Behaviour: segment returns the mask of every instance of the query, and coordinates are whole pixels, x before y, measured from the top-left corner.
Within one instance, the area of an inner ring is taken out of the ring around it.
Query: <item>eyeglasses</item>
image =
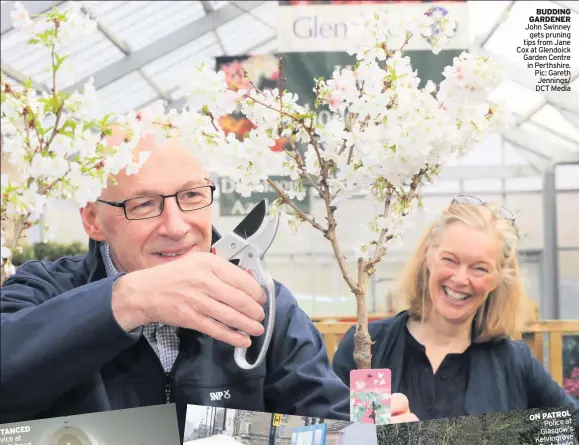
[[[457,195],[452,200],[451,204],[456,204],[479,205],[484,205],[485,201],[479,198],[474,196],[464,195]],[[516,217],[514,213],[504,207],[500,206],[498,211],[498,215],[509,221],[514,225]]]
[[[123,208],[126,219],[131,220],[139,220],[155,218],[161,215],[163,211],[165,199],[175,197],[177,204],[181,211],[188,212],[201,209],[212,205],[214,192],[216,188],[214,184],[208,184],[179,191],[171,195],[147,195],[133,198],[120,202],[114,202],[97,199],[98,202],[104,203],[114,207]]]

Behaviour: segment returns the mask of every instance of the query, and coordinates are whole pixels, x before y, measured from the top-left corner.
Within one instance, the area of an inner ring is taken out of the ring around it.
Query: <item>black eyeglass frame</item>
[[[485,205],[486,203],[484,200],[478,197],[470,195],[459,194],[452,198],[451,204],[474,205]],[[516,220],[516,216],[513,212],[502,206],[500,206],[497,213],[503,218],[510,222],[514,225]]]
[[[157,194],[153,195],[145,195],[133,197],[125,200],[121,202],[109,201],[97,199],[97,201],[111,206],[123,209],[125,218],[128,220],[143,220],[156,218],[163,214],[165,200],[168,198],[174,198],[180,210],[184,212],[189,212],[199,210],[211,206],[214,200],[214,193],[217,187],[211,182],[206,184],[177,191],[174,194],[166,195]],[[126,204],[130,201],[137,199],[148,198],[157,198],[162,197],[159,213],[154,216],[139,218],[129,218],[127,211]],[[208,186],[211,190],[211,199],[209,203],[200,207],[194,209],[188,210],[183,209],[177,197],[181,193],[202,188],[207,188]]]

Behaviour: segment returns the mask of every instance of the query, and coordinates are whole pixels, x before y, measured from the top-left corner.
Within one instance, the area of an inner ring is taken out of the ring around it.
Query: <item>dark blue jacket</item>
[[[89,253],[82,257],[64,257],[55,262],[29,261],[6,281],[1,291],[0,423],[13,422],[167,403],[165,390],[170,389],[170,403],[176,402],[181,436],[183,432],[186,404],[206,405],[344,420],[349,420],[349,390],[332,371],[322,336],[287,288],[277,283],[275,328],[266,359],[260,367],[250,371],[240,370],[233,360],[233,347],[192,330],[179,328],[180,348],[178,357],[170,376],[165,374],[158,358],[146,339],[124,332],[113,316],[111,305],[113,277],[107,278],[102,258],[95,242],[91,240]],[[255,357],[250,354],[260,347],[260,339],[254,339],[247,358],[251,363]],[[220,400],[212,400],[212,394],[219,393],[223,393]]]
[[[465,402],[465,410],[468,415],[473,415],[506,411],[565,406],[570,406],[574,409],[579,409],[579,403],[565,392],[551,377],[540,362],[532,355],[528,346],[523,341],[503,340],[471,345],[470,366]],[[372,368],[389,368],[392,374],[392,392],[400,392],[401,377],[404,371],[403,364],[406,337],[404,327],[408,319],[408,311],[404,311],[391,318],[369,323],[369,332],[374,343],[372,347]],[[349,370],[356,369],[353,354],[355,330],[353,326],[345,335],[333,359],[333,367],[337,375],[349,386]]]

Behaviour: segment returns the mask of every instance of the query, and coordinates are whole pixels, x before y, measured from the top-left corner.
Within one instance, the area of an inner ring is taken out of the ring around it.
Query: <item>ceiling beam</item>
[[[482,35],[476,40],[475,44],[479,47],[484,47],[493,35],[503,23],[507,20],[510,13],[515,4],[515,1],[510,1],[494,23],[488,25],[491,25],[486,33]]]
[[[181,28],[141,49],[130,54],[122,59],[76,83],[66,90],[73,91],[81,89],[90,77],[94,77],[94,86],[98,90],[142,68],[169,53],[199,38],[245,13],[245,11],[254,9],[265,3],[264,1],[248,1],[243,3],[243,9],[241,10],[233,4],[228,4],[201,18]]]
[[[85,6],[82,9],[85,14],[88,14],[91,20],[95,21],[100,32],[126,56],[130,56],[133,52],[133,51],[130,45],[103,23],[92,10]],[[165,100],[169,100],[167,95],[158,84],[145,73],[143,69],[136,70],[145,81],[157,94],[157,95]]]
[[[215,11],[215,9],[211,2],[212,1],[201,0],[200,2],[206,14],[208,14]]]
[[[534,153],[526,149],[514,144],[509,143],[512,149],[525,161],[526,165],[530,166],[535,171],[536,175],[542,176],[546,169],[551,168],[552,164],[551,160],[538,156]],[[508,142],[503,139],[503,141]]]
[[[62,1],[27,1],[22,3],[31,16],[45,13],[64,2]],[[10,13],[14,10],[16,1],[7,1],[1,5],[1,33],[2,35],[13,29]]]
[[[185,97],[180,97],[180,98],[170,101],[166,105],[166,110],[174,109],[179,112],[182,111],[183,107],[185,106],[187,101]],[[276,39],[276,37],[269,37],[264,40],[244,51],[244,54],[249,54],[255,50],[267,44]]]
[[[0,69],[9,77],[21,84],[23,84],[29,79],[26,75],[13,67],[5,63],[1,63]],[[50,88],[43,84],[38,83],[32,80],[32,87],[39,92],[51,92]]]
[[[260,23],[274,31],[277,35],[277,26],[273,25],[266,20],[256,15],[252,11],[247,9],[246,6],[246,2],[243,2],[235,1],[230,3],[234,4],[233,5],[242,10],[247,12],[251,17]]]
[[[579,142],[571,136],[565,133],[559,132],[537,120],[532,120],[531,124],[547,132],[560,139],[572,144],[578,144]],[[529,117],[525,116],[521,116],[515,113],[514,115],[517,125],[522,125],[528,121],[531,120],[535,113],[539,112],[542,106],[528,114]],[[568,112],[561,112],[561,114],[566,113],[571,117],[574,117],[579,120],[579,116],[573,114]],[[570,119],[569,119],[570,123],[574,122]]]
[[[90,19],[96,22],[97,28],[106,38],[122,52],[127,56],[133,52],[127,42],[123,40],[118,36],[107,26],[101,21],[90,7],[84,6],[81,8],[84,13],[88,15]]]
[[[494,164],[492,165],[461,165],[445,166],[441,168],[439,178],[446,180],[461,180],[484,179],[504,179],[524,177],[535,176],[537,175],[536,169],[529,165],[518,165]]]
[[[572,162],[579,161],[579,151],[574,152],[565,147],[562,147],[552,140],[536,134],[532,134],[519,128],[514,128],[507,131],[503,136],[505,140],[513,144],[530,151],[536,155],[545,159],[550,159],[552,163],[567,162]]]
[[[566,119],[573,125],[578,129],[579,129],[579,116],[575,114],[571,113],[567,111],[561,111],[561,112]]]
[[[570,9],[576,13],[579,14],[579,8],[578,8],[576,3],[575,2],[571,3],[570,1],[565,2],[559,1],[553,1],[551,2],[557,5],[557,6],[561,8]]]

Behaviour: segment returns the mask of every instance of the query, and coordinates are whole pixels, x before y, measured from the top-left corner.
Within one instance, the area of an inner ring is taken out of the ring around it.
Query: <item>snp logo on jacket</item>
[[[225,391],[216,392],[212,392],[210,393],[210,397],[211,401],[218,401],[224,399],[229,399],[230,397],[229,390],[223,390]]]

